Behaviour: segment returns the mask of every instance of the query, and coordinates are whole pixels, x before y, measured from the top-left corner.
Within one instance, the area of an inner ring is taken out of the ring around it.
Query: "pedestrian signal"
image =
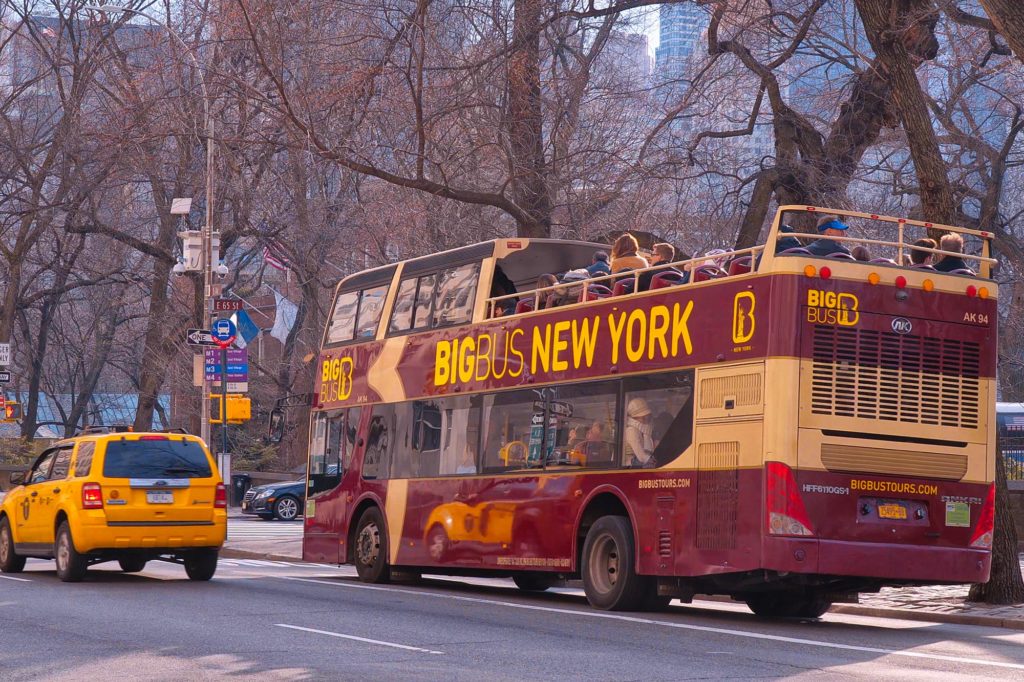
[[[22,417],[22,406],[18,403],[6,402],[4,409],[4,421],[10,422],[19,421]]]

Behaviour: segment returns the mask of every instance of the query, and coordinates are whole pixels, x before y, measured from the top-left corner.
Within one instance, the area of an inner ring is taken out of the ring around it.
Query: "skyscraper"
[[[659,46],[656,50],[656,67],[661,77],[677,78],[681,76],[692,55],[701,52],[704,33],[708,24],[708,13],[697,5],[688,3],[662,4],[659,9]]]

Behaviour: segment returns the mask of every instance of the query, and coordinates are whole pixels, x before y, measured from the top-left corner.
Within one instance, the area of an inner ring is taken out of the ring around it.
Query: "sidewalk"
[[[228,537],[220,556],[227,558],[253,558],[282,561],[301,561],[302,549],[302,529],[303,525],[301,521],[291,522],[284,526],[271,522],[256,521],[255,517],[243,515],[238,508],[228,508]],[[281,536],[268,538],[263,532],[253,537],[248,533],[243,534],[239,532],[243,520],[252,522],[243,526],[250,529],[253,524],[266,524],[266,529],[278,529],[290,531]]]
[[[969,585],[885,588],[876,594],[862,594],[858,604],[835,604],[830,612],[871,617],[881,617],[930,622],[985,626],[1024,630],[1024,605],[1010,606],[993,606],[982,604],[966,603]],[[229,539],[221,556],[235,558],[253,558],[286,561],[301,561],[301,533],[298,539],[232,539],[229,519]],[[1019,557],[1024,571],[1024,553]],[[727,598],[715,598],[711,601],[727,601]]]

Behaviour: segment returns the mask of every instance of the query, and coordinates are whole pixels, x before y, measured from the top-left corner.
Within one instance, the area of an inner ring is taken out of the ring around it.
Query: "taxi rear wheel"
[[[122,571],[126,573],[136,573],[142,571],[147,564],[147,560],[139,558],[128,558],[124,558],[117,560]]]
[[[199,550],[190,553],[184,557],[184,566],[189,579],[195,581],[207,581],[211,579],[216,571],[218,560],[218,550]]]
[[[54,555],[56,562],[57,574],[62,582],[80,582],[85,576],[88,565],[87,559],[75,549],[68,521],[63,521],[58,529],[55,541]]]
[[[8,519],[5,516],[0,522],[0,572],[7,573],[19,573],[23,571],[26,562],[26,558],[17,555],[14,549],[13,538]]]

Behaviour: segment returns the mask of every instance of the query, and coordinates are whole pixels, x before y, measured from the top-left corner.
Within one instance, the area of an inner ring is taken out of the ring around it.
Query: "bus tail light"
[[[766,492],[768,528],[771,535],[812,536],[813,530],[792,471],[790,467],[780,462],[767,462],[766,467]]]
[[[227,504],[226,491],[225,486],[221,481],[216,484],[214,508],[226,508]]]
[[[982,507],[977,525],[971,539],[970,547],[975,548],[988,549],[992,549],[995,517],[995,483],[990,485],[988,494]]]
[[[102,509],[103,505],[102,496],[102,490],[100,484],[92,482],[83,484],[82,490],[82,505],[83,509]]]

